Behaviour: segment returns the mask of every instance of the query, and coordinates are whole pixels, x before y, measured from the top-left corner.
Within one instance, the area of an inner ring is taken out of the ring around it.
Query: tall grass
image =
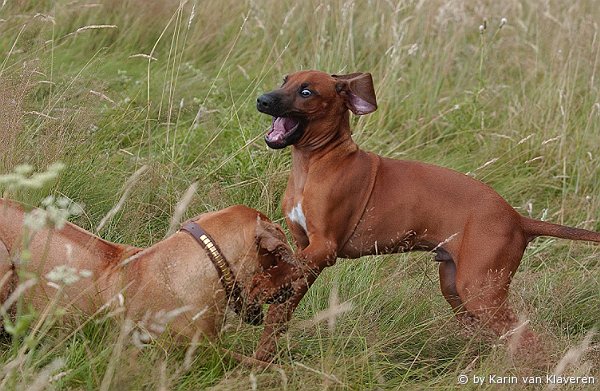
[[[289,170],[289,151],[268,151],[261,138],[269,122],[254,109],[255,96],[278,85],[285,74],[299,69],[315,68],[334,73],[368,71],[373,74],[380,109],[372,115],[353,119],[355,140],[364,148],[390,157],[422,160],[458,169],[490,184],[523,214],[600,231],[600,30],[600,9],[596,1],[441,1],[309,0],[219,1],[45,1],[3,1],[0,10],[0,175],[25,162],[41,169],[58,160],[68,165],[53,188],[10,195],[34,206],[48,193],[63,194],[84,205],[84,213],[73,221],[92,231],[121,199],[125,183],[136,170],[148,166],[101,233],[107,239],[145,246],[164,237],[179,200],[194,181],[198,188],[186,212],[188,216],[239,202],[252,206],[283,222],[279,204]],[[462,335],[439,291],[435,264],[426,253],[344,260],[324,273],[300,306],[279,350],[282,370],[262,372],[241,367],[222,354],[221,347],[251,353],[261,328],[231,326],[215,344],[201,343],[192,351],[163,339],[141,350],[131,343],[122,324],[110,319],[80,319],[73,313],[54,322],[32,350],[22,350],[28,336],[4,345],[0,357],[4,385],[14,389],[54,387],[60,389],[250,389],[334,389],[457,388],[457,374],[532,374],[505,357],[503,348],[484,337]],[[548,344],[546,374],[551,372],[570,347],[578,347],[600,319],[599,248],[585,244],[543,239],[532,244],[512,285],[512,300]],[[591,337],[583,356],[561,371],[599,376],[598,337]],[[347,304],[333,322],[310,322],[331,305]]]

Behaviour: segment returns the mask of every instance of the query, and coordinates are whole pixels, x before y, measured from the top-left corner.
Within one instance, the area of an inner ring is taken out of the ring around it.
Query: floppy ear
[[[372,77],[370,73],[351,73],[353,74],[341,75],[332,75],[333,78],[337,80],[336,87],[336,91],[344,98],[347,108],[357,115],[364,115],[373,112],[377,109],[376,95],[374,89]]]
[[[263,220],[258,215],[257,219],[256,232],[256,242],[259,249],[276,257],[278,261],[282,260],[288,263],[296,264],[294,253],[288,244],[284,233],[280,226],[272,222]]]

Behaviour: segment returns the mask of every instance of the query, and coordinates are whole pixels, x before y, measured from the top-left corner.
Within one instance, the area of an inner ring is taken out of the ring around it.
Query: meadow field
[[[178,201],[192,184],[198,184],[184,217],[241,203],[260,210],[285,227],[279,204],[290,168],[290,150],[270,151],[262,140],[271,120],[255,110],[255,97],[280,85],[283,76],[298,69],[318,69],[333,73],[372,72],[380,108],[373,114],[352,118],[354,139],[361,147],[387,157],[425,161],[462,171],[492,186],[522,214],[550,221],[600,231],[600,5],[597,0],[396,0],[161,0],[4,0],[0,5],[0,177],[28,164],[39,173],[58,161],[66,165],[57,178],[38,188],[2,188],[3,195],[36,207],[48,195],[68,197],[82,206],[84,212],[70,221],[95,232],[103,218],[116,206],[122,206],[98,231],[104,239],[146,247],[164,237]],[[222,352],[227,349],[251,355],[262,329],[241,323],[235,315],[229,316],[220,340],[179,347],[165,336],[143,347],[132,339],[132,331],[108,311],[90,319],[61,308],[42,314],[28,313],[24,305],[7,338],[0,343],[0,390],[136,390],[489,389],[546,389],[549,385],[493,385],[487,376],[595,376],[596,386],[570,385],[559,389],[596,389],[600,383],[600,246],[541,237],[531,244],[512,284],[511,301],[545,343],[544,361],[526,367],[508,356],[504,340],[462,332],[438,287],[437,265],[430,254],[391,255],[340,261],[322,274],[301,304],[278,348],[278,368],[266,370],[243,367]],[[473,385],[473,376],[487,377],[483,385]],[[468,375],[469,384],[458,384],[458,375]]]

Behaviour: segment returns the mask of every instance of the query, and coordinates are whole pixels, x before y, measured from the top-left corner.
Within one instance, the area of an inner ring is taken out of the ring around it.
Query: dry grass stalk
[[[65,365],[66,361],[62,358],[56,358],[49,364],[42,369],[32,384],[28,385],[27,388],[28,391],[41,391],[47,388],[51,382],[52,378],[52,374],[57,371]]]
[[[115,29],[119,27],[115,25],[87,25],[89,26],[84,26],[80,28],[78,28],[75,32],[75,34],[85,31],[89,30],[104,29]]]
[[[169,228],[165,236],[165,238],[173,234],[177,229],[182,217],[186,211],[194,196],[198,188],[198,182],[194,182],[187,189],[182,197],[177,204],[171,220]]]
[[[595,334],[595,329],[587,333],[582,342],[578,346],[570,348],[560,360],[557,364],[552,374],[558,377],[562,376],[565,372],[568,366],[574,366],[580,365],[581,360],[585,353],[590,350],[591,346],[592,339]],[[556,388],[557,384],[551,383],[548,385],[548,389],[552,389]]]
[[[136,183],[137,183],[144,172],[148,169],[148,165],[144,165],[138,169],[127,181],[124,188],[123,194],[117,203],[105,216],[100,222],[96,228],[96,232],[99,233],[105,225],[108,222],[120,211]]]

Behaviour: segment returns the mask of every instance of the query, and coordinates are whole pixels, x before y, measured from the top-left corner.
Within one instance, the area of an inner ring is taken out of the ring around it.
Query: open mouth
[[[292,117],[274,117],[273,119],[271,128],[265,136],[265,141],[270,148],[277,149],[283,148],[297,141],[302,134],[303,127],[300,120]]]

